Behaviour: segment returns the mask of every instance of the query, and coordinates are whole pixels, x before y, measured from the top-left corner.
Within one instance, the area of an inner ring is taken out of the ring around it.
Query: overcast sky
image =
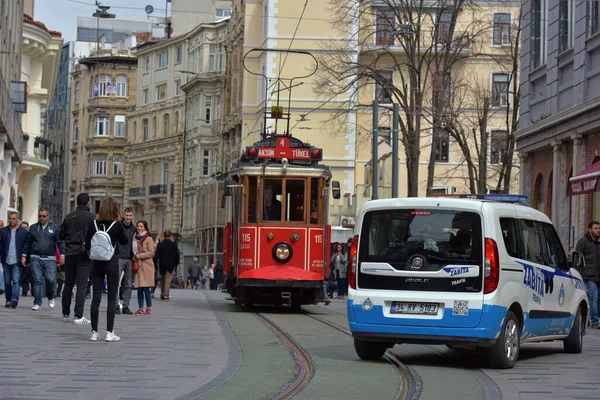
[[[49,29],[60,31],[65,42],[76,40],[77,16],[92,16],[95,10],[95,0],[35,0],[34,19],[43,22]],[[159,17],[164,16],[165,0],[103,0],[101,4],[112,7],[109,12],[116,14],[116,18],[131,19],[138,19],[147,20],[147,15],[143,9],[148,5],[152,5],[155,9],[153,16]]]

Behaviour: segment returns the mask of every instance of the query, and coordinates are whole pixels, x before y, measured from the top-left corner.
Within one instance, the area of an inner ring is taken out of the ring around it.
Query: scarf
[[[143,231],[145,232],[140,233],[136,233],[135,238],[136,240],[132,242],[133,251],[134,255],[139,253],[141,250],[139,243],[139,241],[147,235],[147,232]]]

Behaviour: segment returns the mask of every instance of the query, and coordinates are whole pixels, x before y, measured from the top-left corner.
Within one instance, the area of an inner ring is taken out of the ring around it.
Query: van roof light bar
[[[474,199],[494,201],[503,202],[513,203],[517,203],[526,204],[528,197],[524,195],[500,194],[465,194],[460,196],[460,198],[465,199]]]

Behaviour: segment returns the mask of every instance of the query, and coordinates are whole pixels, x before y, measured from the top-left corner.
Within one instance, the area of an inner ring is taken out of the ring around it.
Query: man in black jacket
[[[585,266],[579,271],[586,285],[588,293],[590,305],[590,321],[592,328],[599,329],[600,323],[598,312],[600,277],[600,221],[593,221],[588,224],[588,233],[578,241],[575,251],[582,253],[585,259]]]
[[[58,246],[61,264],[65,262],[64,253],[64,242],[59,239],[59,227],[49,220],[49,210],[46,208],[40,208],[38,212],[38,223],[31,225],[28,235],[23,248],[21,263],[25,267],[28,259],[31,259],[31,266],[33,274],[33,285],[34,305],[31,310],[40,311],[42,304],[42,276],[46,281],[46,292],[50,308],[54,308],[55,304],[54,297],[56,284],[57,256],[56,247]]]
[[[77,206],[76,210],[66,216],[60,229],[59,235],[59,239],[65,241],[65,284],[62,299],[63,320],[66,322],[69,318],[73,288],[76,284],[77,289],[76,293],[74,315],[74,323],[78,325],[86,324],[90,324],[89,320],[83,316],[87,285],[90,274],[91,266],[91,262],[84,246],[87,232],[95,217],[90,211],[89,204],[89,196],[85,193],[80,193],[77,197]]]
[[[123,295],[123,307],[122,312],[123,314],[132,315],[129,305],[131,296],[133,248],[132,246],[133,238],[136,233],[136,228],[133,222],[134,214],[133,209],[129,208],[126,208],[123,213],[123,218],[121,222],[126,236],[128,240],[128,243],[124,245],[119,244],[117,249],[119,269],[119,276],[122,277],[121,284]],[[121,308],[117,305],[116,313],[121,315]]]
[[[164,233],[164,240],[157,245],[154,258],[155,265],[158,264],[161,277],[160,286],[161,284],[161,299],[168,301],[169,297],[170,285],[173,277],[174,271],[179,264],[180,256],[177,244],[171,240],[172,236],[171,231],[167,230]]]

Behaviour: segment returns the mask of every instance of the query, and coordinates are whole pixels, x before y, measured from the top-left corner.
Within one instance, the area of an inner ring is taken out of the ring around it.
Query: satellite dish
[[[148,5],[145,7],[145,11],[148,15],[149,14],[153,13],[154,9],[152,5]]]

